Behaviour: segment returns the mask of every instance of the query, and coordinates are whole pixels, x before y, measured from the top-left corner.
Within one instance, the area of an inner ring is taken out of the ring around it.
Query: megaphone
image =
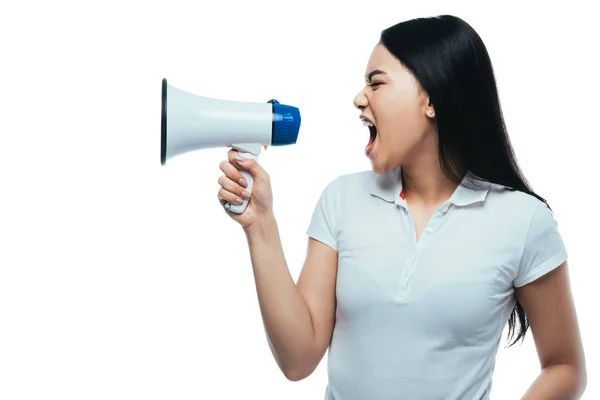
[[[301,118],[298,108],[280,103],[274,99],[264,103],[243,102],[202,97],[183,91],[168,84],[166,78],[162,79],[161,134],[161,165],[165,165],[170,158],[195,150],[222,147],[231,147],[247,158],[257,159],[263,147],[290,145],[296,143],[301,122]],[[240,215],[246,208],[248,200],[245,200],[242,205],[226,203],[225,208]],[[253,179],[249,172],[242,169],[242,173],[248,183],[246,190],[252,193]]]

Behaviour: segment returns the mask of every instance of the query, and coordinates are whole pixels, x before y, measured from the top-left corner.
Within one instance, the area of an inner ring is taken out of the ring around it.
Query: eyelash
[[[380,82],[374,82],[369,85],[369,86],[373,88],[375,88],[383,83]]]

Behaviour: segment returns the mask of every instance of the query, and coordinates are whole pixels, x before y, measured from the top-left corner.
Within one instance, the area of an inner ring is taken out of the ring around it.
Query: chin
[[[373,160],[371,160],[372,171],[377,174],[381,174],[385,172],[384,170],[383,170],[375,164]]]
[[[389,171],[394,169],[389,166],[377,161],[377,159],[370,158],[372,170],[377,174],[383,174]]]
[[[370,152],[367,152],[367,156],[370,161],[372,170],[377,174],[383,174],[389,171],[395,170],[401,163],[399,159],[398,155],[393,156],[383,151],[383,155],[381,150],[384,150],[378,140],[376,140],[371,148]]]
[[[398,168],[402,163],[398,162],[380,161],[376,156],[374,157],[370,157],[371,167],[373,171],[377,174],[383,174],[387,172],[392,171]]]

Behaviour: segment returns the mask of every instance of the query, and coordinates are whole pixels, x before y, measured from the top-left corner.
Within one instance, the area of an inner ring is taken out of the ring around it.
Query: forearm
[[[583,368],[576,368],[575,366],[566,364],[559,364],[545,367],[539,376],[527,391],[522,400],[575,400],[581,398],[586,385],[585,373]]]
[[[271,217],[266,220],[245,230],[249,247],[259,305],[271,349],[278,364],[286,375],[295,373],[299,370],[306,368],[305,364],[309,363],[316,348],[316,342],[309,309],[295,284],[287,266],[275,217]]]

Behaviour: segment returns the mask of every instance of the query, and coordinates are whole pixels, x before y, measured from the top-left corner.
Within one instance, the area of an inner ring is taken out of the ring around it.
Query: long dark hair
[[[468,171],[485,181],[495,183],[530,194],[547,204],[546,200],[533,192],[518,166],[505,126],[491,61],[483,41],[473,28],[462,19],[449,15],[412,19],[387,28],[381,34],[380,43],[414,74],[424,91],[428,94],[435,111],[438,131],[438,151],[441,168],[447,177],[459,185]],[[508,339],[514,337],[517,319],[520,326],[516,339],[509,346],[524,338],[529,326],[529,320],[518,298],[508,321],[509,327]]]

